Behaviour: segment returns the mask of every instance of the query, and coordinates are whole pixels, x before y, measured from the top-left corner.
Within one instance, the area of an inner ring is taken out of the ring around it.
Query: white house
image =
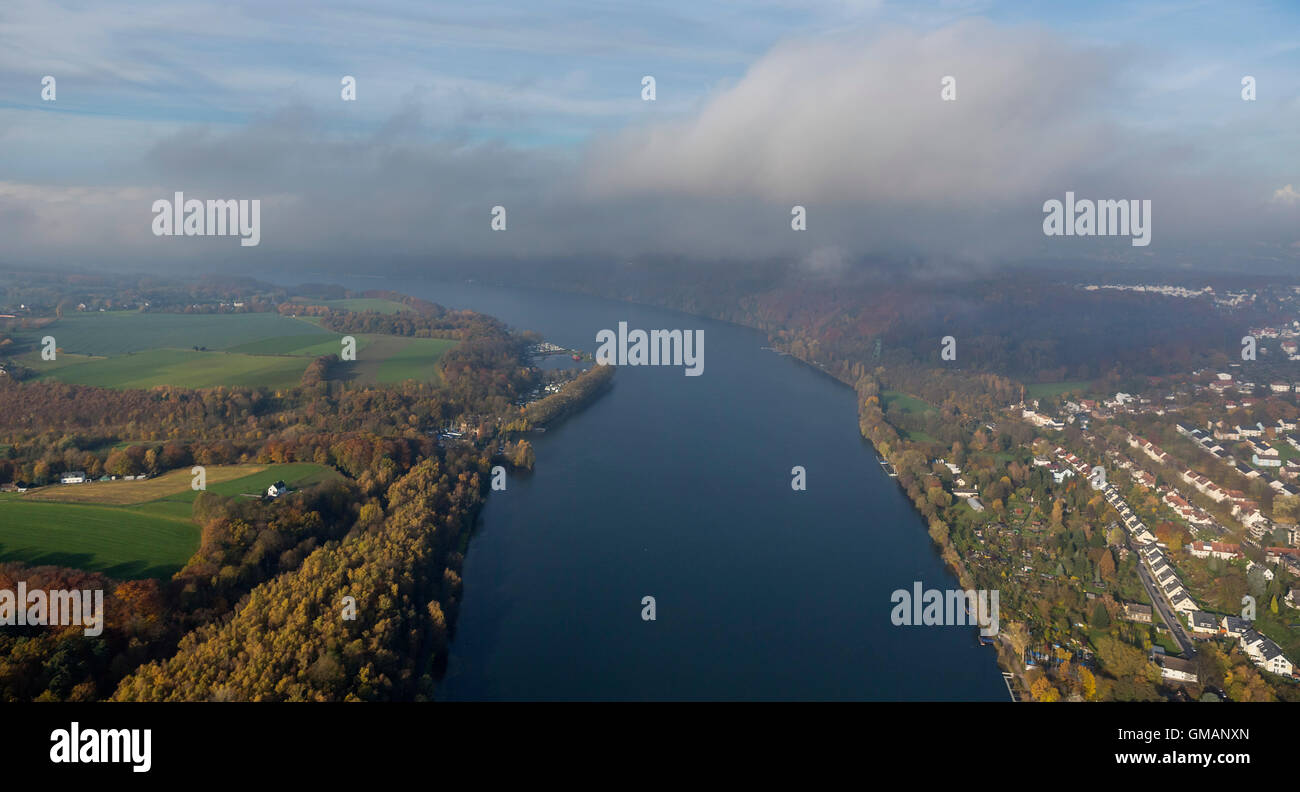
[[[78,484],[85,483],[87,479],[86,473],[82,471],[69,471],[62,474],[60,481],[63,484]]]
[[[1195,603],[1181,588],[1169,598],[1171,603],[1175,611],[1182,613],[1187,613],[1198,609]]]
[[[1293,664],[1282,652],[1279,646],[1270,640],[1266,639],[1266,644],[1260,649],[1263,659],[1260,665],[1267,670],[1273,673],[1285,676],[1290,676],[1294,670]]]
[[[1216,542],[1197,541],[1188,546],[1189,552],[1194,556],[1200,558],[1212,557],[1224,560],[1230,560],[1240,556],[1240,550],[1239,545]]]
[[[1180,658],[1161,656],[1158,663],[1161,668],[1161,675],[1163,679],[1179,682],[1186,682],[1194,684],[1198,682],[1198,678],[1195,665],[1191,662]]]
[[[1239,638],[1247,631],[1251,629],[1250,622],[1239,617],[1231,616],[1224,616],[1221,622],[1222,632],[1230,637]]]
[[[1244,652],[1259,666],[1273,673],[1284,675],[1291,675],[1294,667],[1290,660],[1286,658],[1276,643],[1252,629],[1244,631],[1240,640]]]
[[[289,491],[287,485],[282,481],[278,481],[267,488],[267,496],[271,498],[277,498]]]

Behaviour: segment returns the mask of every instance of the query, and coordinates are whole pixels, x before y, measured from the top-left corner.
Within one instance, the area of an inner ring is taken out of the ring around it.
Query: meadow
[[[158,348],[186,349],[200,346],[214,351],[267,338],[295,334],[316,334],[328,341],[328,331],[273,313],[207,314],[141,313],[137,311],[73,312],[30,335],[53,335],[61,352],[100,357],[111,357]]]
[[[200,528],[191,521],[192,505],[198,493],[191,489],[191,471],[185,467],[145,481],[96,482],[79,485],[51,485],[22,494],[10,493],[0,495],[0,561],[19,561],[30,565],[49,564],[100,571],[119,579],[166,578],[179,571],[198,548]],[[341,476],[333,469],[308,462],[270,465],[209,466],[206,470],[208,491],[229,496],[262,494],[270,484],[282,479],[296,488]]]
[[[1086,396],[1091,392],[1091,382],[1086,380],[1039,383],[1026,385],[1026,398],[1051,398],[1069,393],[1074,393]]]
[[[148,350],[116,357],[82,360],[53,370],[43,377],[68,383],[120,389],[136,388],[143,389],[161,385],[189,388],[228,386],[287,388],[298,384],[310,359],[290,356],[252,355],[164,348]],[[36,369],[40,364],[27,364]]]
[[[192,478],[190,468],[179,468],[155,477],[141,481],[129,481],[122,479],[106,482],[95,482],[79,485],[52,485],[32,490],[25,494],[24,500],[72,503],[94,503],[102,505],[131,505],[147,503],[190,489]],[[207,486],[215,492],[217,484],[237,479],[250,478],[265,470],[267,465],[240,465],[212,466],[205,469]]]
[[[322,328],[315,317],[294,318],[268,313],[228,314],[169,314],[122,311],[71,314],[39,330],[22,334],[19,339],[30,349],[19,361],[39,372],[38,377],[75,384],[124,389],[145,389],[157,386],[200,388],[223,386],[283,388],[296,387],[311,359],[340,351],[342,335]],[[400,382],[406,379],[437,380],[437,360],[456,343],[452,341],[357,333],[357,361],[341,367],[339,377],[367,384]],[[402,305],[385,300],[364,298],[330,302],[358,310],[406,310]],[[60,353],[55,361],[42,361],[38,349],[41,336],[54,335]]]
[[[356,362],[348,365],[354,366],[355,378],[362,382],[397,383],[410,379],[429,381],[435,381],[440,377],[435,366],[443,354],[455,346],[457,342],[445,339],[413,338],[382,335],[358,335],[358,358]]]
[[[101,571],[115,578],[132,579],[153,577],[166,578],[178,571],[199,547],[199,530],[196,525],[171,513],[156,513],[149,510],[87,504],[69,504],[32,501],[7,495],[0,499],[0,560],[21,562],[30,565],[53,565]]]
[[[906,413],[923,413],[934,409],[930,404],[918,398],[902,392],[885,390],[881,392],[882,402],[882,409],[888,410],[892,407],[896,407]]]

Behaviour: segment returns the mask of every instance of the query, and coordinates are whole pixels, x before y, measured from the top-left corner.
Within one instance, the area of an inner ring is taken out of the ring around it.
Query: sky
[[[386,265],[524,267],[538,261],[784,260],[825,273],[882,261],[920,258],[971,273],[1025,260],[1095,260],[1174,268],[1294,272],[1300,246],[1300,2],[1154,2],[1046,3],[789,0],[662,2],[201,2],[64,2],[5,0],[0,15],[0,265],[69,269],[120,268],[183,272],[283,269],[381,271]],[[244,247],[231,237],[156,236],[152,205],[178,191],[197,199],[259,199],[260,244]],[[1045,236],[1044,202],[1079,198],[1151,200],[1151,243],[1137,248],[1127,238]],[[356,78],[356,101],[341,98],[343,76]],[[790,228],[795,205],[806,210],[806,231]],[[506,230],[490,227],[495,205],[506,208]],[[1242,100],[1245,76],[1255,79],[1255,100]],[[55,99],[42,98],[44,77],[55,78]],[[943,78],[953,77],[954,101],[942,96]],[[646,76],[654,77],[655,100],[642,96]]]

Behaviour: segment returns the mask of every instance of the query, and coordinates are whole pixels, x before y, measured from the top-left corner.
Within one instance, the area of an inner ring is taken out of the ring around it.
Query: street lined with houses
[[[1295,666],[1276,643],[1253,628],[1249,619],[1236,616],[1215,614],[1201,610],[1180,578],[1167,554],[1167,550],[1124,500],[1113,482],[1099,488],[1107,501],[1119,515],[1131,549],[1140,559],[1138,571],[1148,596],[1189,661],[1197,655],[1195,639],[1227,637],[1238,641],[1243,652],[1259,667],[1281,676],[1294,676]],[[1188,546],[1188,552],[1197,557],[1235,560],[1242,557],[1238,547],[1227,543],[1200,541]],[[1179,681],[1195,681],[1194,666],[1176,662],[1177,658],[1160,658],[1162,676]],[[1054,452],[1061,461],[1082,476],[1089,475],[1089,464],[1058,445]]]

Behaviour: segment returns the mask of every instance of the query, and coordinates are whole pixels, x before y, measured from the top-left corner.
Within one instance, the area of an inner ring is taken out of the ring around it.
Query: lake
[[[959,585],[936,554],[923,521],[860,434],[853,390],[791,357],[765,350],[766,336],[752,330],[664,310],[586,296],[525,289],[387,279],[355,283],[360,288],[391,288],[456,308],[479,310],[566,347],[596,352],[598,331],[619,328],[703,330],[704,374],[687,377],[682,366],[619,367],[611,390],[548,432],[529,435],[538,456],[535,472],[510,474],[507,491],[490,494],[464,565],[464,598],[439,698],[447,700],[1009,700],[991,647],[979,647],[973,627],[897,627],[890,623],[891,593],[921,580],[925,588],[949,589]],[[806,468],[807,491],[793,491],[791,468]],[[656,620],[642,620],[642,598],[655,597]]]

